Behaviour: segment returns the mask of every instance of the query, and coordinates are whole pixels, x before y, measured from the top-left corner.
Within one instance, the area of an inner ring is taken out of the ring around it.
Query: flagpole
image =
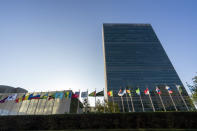
[[[112,94],[112,99],[114,111],[114,114],[116,110],[115,110],[114,97]],[[113,94],[113,89],[112,92]]]
[[[104,99],[104,114],[105,112],[105,97]],[[104,96],[104,87],[103,89],[103,98]]]
[[[126,91],[126,96],[128,108],[129,112],[131,112],[128,101],[127,93]]]
[[[1,113],[1,114],[4,113],[4,109],[5,111],[8,103],[7,104],[7,100],[4,100],[5,107],[4,105],[5,109],[4,107]],[[8,93],[8,95],[6,99],[8,98],[10,93]],[[4,99],[5,99],[5,98],[4,97]],[[6,103],[5,104],[5,102],[6,102]]]
[[[88,99],[89,95],[88,90],[87,88],[87,103],[86,112],[87,114],[88,104]]]
[[[79,94],[78,101],[77,110],[77,114],[79,114],[79,110],[78,112],[79,108],[79,104],[80,92],[80,88],[79,90]]]
[[[124,107],[123,99],[121,95],[122,104],[123,112],[125,112]]]
[[[139,95],[142,107],[143,111],[144,112],[145,112],[144,107],[141,96],[141,93],[139,89]],[[139,88],[138,85],[137,87]]]
[[[165,106],[163,102],[163,100],[160,94],[156,93],[158,94],[163,107],[163,108],[166,113],[166,109]],[[160,90],[156,84],[155,83],[156,88],[158,88]],[[161,93],[161,92],[160,91],[160,93]]]
[[[132,93],[130,96],[132,108],[133,112],[135,112],[134,106],[132,98]]]
[[[158,94],[163,107],[163,108],[166,113],[166,109],[162,99],[160,94]]]
[[[179,93],[181,97],[181,98],[185,105],[188,111],[189,111],[189,109],[182,95],[177,86],[179,86],[175,84],[175,86],[176,86]],[[179,88],[181,88],[180,86]]]
[[[47,101],[49,96],[48,95],[49,95],[49,91],[48,90],[47,96],[47,98],[44,105],[43,109],[43,113],[44,113]]]
[[[170,93],[169,94],[169,90],[168,93],[174,106],[175,110],[178,111],[174,102]],[[167,84],[166,85],[167,87]]]
[[[9,116],[11,111],[12,110],[15,103],[13,102],[16,100],[16,96],[14,100],[11,101],[13,101],[11,107],[11,109],[8,113]],[[16,93],[15,92],[15,94],[16,94]]]
[[[36,106],[34,113],[34,116],[37,110],[38,105],[40,98],[39,98],[37,103]],[[41,94],[40,97],[42,95],[42,91],[40,94]]]
[[[19,112],[21,108],[23,103],[23,100],[22,100],[21,105],[19,106],[18,112],[17,112],[17,115],[19,115]],[[24,96],[25,95],[26,96],[27,93],[25,93],[24,95],[21,96]],[[19,97],[20,100],[20,97]],[[23,99],[23,98],[22,98]]]
[[[29,107],[31,103],[31,98],[27,108],[26,113],[27,114]],[[34,96],[34,92],[35,92],[34,90],[33,94]],[[28,99],[30,96],[29,94],[29,96]]]
[[[96,107],[96,87],[95,89],[95,109]]]
[[[56,100],[54,96],[54,98],[52,108],[51,115],[53,113],[53,109],[55,104],[55,100]],[[54,94],[58,93],[57,92],[56,90]]]
[[[155,111],[155,109],[153,104],[152,99],[150,95],[150,90],[149,92],[149,96],[152,106],[154,113]]]

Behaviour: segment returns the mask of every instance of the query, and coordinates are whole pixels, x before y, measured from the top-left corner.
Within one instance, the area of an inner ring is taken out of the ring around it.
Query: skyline
[[[88,88],[91,92],[96,88],[100,91],[105,87],[104,78],[104,62],[102,42],[102,23],[150,23],[155,31],[160,41],[184,85],[187,82],[191,83],[191,79],[196,75],[197,62],[195,60],[197,55],[196,50],[197,45],[195,44],[197,40],[195,34],[197,34],[197,28],[195,24],[197,20],[195,5],[196,1],[192,0],[188,2],[178,1],[170,1],[160,2],[152,0],[152,2],[140,1],[127,1],[123,2],[119,1],[95,1],[97,2],[86,1],[82,3],[78,1],[41,1],[0,1],[0,14],[1,18],[0,25],[0,60],[2,61],[0,71],[0,85],[5,85],[24,88],[30,91],[47,91],[72,89],[76,91],[80,89],[86,91]]]

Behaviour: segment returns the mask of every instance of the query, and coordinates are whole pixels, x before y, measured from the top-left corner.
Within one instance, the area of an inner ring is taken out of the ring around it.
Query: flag
[[[34,96],[33,97],[33,92],[31,95],[30,93],[28,100],[36,99],[40,99],[40,95],[38,94]]]
[[[16,103],[18,103],[22,101],[23,101],[23,100],[25,97],[25,95],[24,95],[20,97],[15,100]]]
[[[166,88],[171,95],[173,92],[169,86],[166,86]]]
[[[140,95],[140,90],[139,87],[136,91],[137,94]]]
[[[49,94],[48,100],[55,99],[55,93],[54,93],[50,95]]]
[[[156,88],[157,95],[158,93],[160,96],[161,92],[160,89],[157,87]]]
[[[4,98],[5,99],[0,100],[0,103],[5,103],[3,102],[7,101],[8,96]]]
[[[72,92],[68,91],[66,91],[65,94],[65,98],[71,98],[72,94]]]
[[[119,96],[123,96],[126,92],[126,90],[121,91],[123,90],[121,88],[118,93]]]
[[[101,92],[96,93],[96,96],[104,96],[104,91],[99,91]]]
[[[78,98],[80,94],[80,92],[74,92],[76,93],[72,95],[72,98]]]
[[[59,98],[62,99],[64,94],[62,93],[64,92],[56,92],[55,94],[55,98]]]
[[[46,93],[46,94],[40,97],[40,99],[47,99],[48,97],[48,93]]]
[[[17,95],[18,94],[13,94],[9,96],[8,96],[7,100],[9,101],[14,100],[16,99]]]
[[[84,92],[82,92],[81,95],[82,98],[84,98],[88,96],[88,91]]]
[[[126,89],[126,93],[127,92],[129,96],[131,96],[131,92],[130,89]]]
[[[180,93],[182,93],[182,89],[180,85],[176,85],[177,88]]]
[[[90,96],[96,96],[96,91],[93,91],[93,92],[88,95]]]
[[[113,97],[113,91],[111,90],[112,91],[108,91],[107,95],[108,93],[108,96]]]
[[[23,100],[29,100],[29,95],[30,97],[29,93],[28,95],[23,96]]]
[[[145,91],[144,89],[144,93],[147,95],[149,95],[149,89],[147,87]]]

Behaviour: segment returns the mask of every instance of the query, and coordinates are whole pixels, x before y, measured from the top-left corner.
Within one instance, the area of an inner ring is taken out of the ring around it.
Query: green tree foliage
[[[192,93],[192,97],[194,101],[197,101],[197,77],[196,75],[193,79],[192,77],[193,84],[191,85],[188,84],[188,86],[190,90]]]
[[[117,103],[109,102],[105,101],[102,103],[101,104],[100,100],[97,100],[96,104],[96,108],[95,106],[97,112],[102,113],[118,113],[119,112],[119,108]]]
[[[90,108],[90,106],[89,102],[87,98],[83,99],[83,104],[85,111],[85,113],[89,112]]]

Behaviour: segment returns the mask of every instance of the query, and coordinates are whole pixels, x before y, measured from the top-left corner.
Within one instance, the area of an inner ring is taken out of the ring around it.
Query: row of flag
[[[40,94],[34,95],[34,93],[26,95],[26,94],[18,98],[17,99],[17,94],[13,94],[8,96],[1,100],[0,99],[0,103],[3,103],[7,101],[15,100],[16,103],[18,103],[25,100],[40,99],[47,99],[49,100],[54,99],[58,99],[56,98],[62,99],[63,97],[68,98],[79,98],[80,94],[80,91],[76,92],[72,94],[71,90],[66,92],[56,92],[50,95],[47,93],[41,96]],[[87,96],[93,97],[100,96],[104,96],[104,91],[96,92],[96,90],[88,94],[88,91],[84,92],[81,92],[81,97],[84,98],[89,97]],[[127,93],[130,97],[131,95],[131,90],[129,89],[123,89],[125,90],[120,89],[118,93],[118,96],[122,96]],[[113,97],[113,90],[111,90],[107,92],[107,94],[109,97]],[[173,93],[172,89],[168,86],[166,86],[166,88],[171,95]],[[181,86],[180,85],[176,85],[176,86],[180,93],[182,92]],[[147,96],[149,94],[149,90],[147,87],[144,91],[144,92]],[[156,87],[156,91],[159,95],[160,94],[162,93],[158,87]],[[136,94],[140,95],[140,91],[139,87],[136,91],[135,89]]]
[[[3,103],[7,101],[13,101],[13,100],[17,103],[21,102],[25,100],[40,99],[47,99],[49,100],[54,99],[58,99],[56,98],[62,99],[63,97],[68,98],[72,98],[70,97],[75,98],[76,98],[75,94],[71,94],[73,93],[69,91],[65,92],[56,92],[52,94],[49,95],[49,93],[47,93],[41,96],[42,95],[38,94],[34,95],[34,93],[30,94],[25,94],[22,96],[17,98],[17,94],[12,94],[6,97],[1,100],[0,99],[0,103]]]
[[[127,93],[130,97],[131,95],[131,90],[129,89],[123,89],[125,90],[120,89],[118,93],[118,96],[122,96]],[[172,94],[173,92],[173,90],[168,86],[165,87],[168,92],[168,93]],[[107,92],[108,96],[113,97],[113,90],[111,90]],[[155,92],[156,90],[157,94],[161,95],[160,94],[162,93],[160,89],[157,87],[156,86]],[[144,94],[149,95],[150,93],[148,88],[147,87],[144,91]],[[180,93],[182,93],[182,90],[180,85],[176,85],[176,86]],[[140,95],[140,92],[141,94],[139,87],[136,91],[135,89],[136,94]]]

